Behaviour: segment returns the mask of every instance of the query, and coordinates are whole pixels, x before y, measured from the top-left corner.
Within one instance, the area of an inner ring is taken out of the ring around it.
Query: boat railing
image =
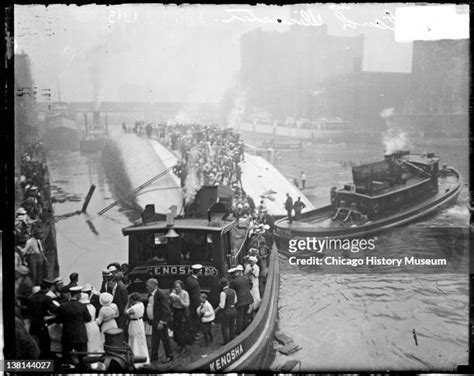
[[[256,350],[266,341],[271,330],[271,326],[275,325],[277,310],[277,299],[275,299],[279,291],[279,270],[278,253],[275,246],[270,255],[270,260],[269,264],[273,266],[268,269],[267,279],[262,300],[257,313],[248,327],[239,335],[214,353],[205,358],[192,363],[187,366],[185,370],[217,371],[221,370],[230,371],[237,369],[244,369],[249,372],[255,370],[255,364],[251,361],[256,359]],[[210,365],[214,363],[239,346],[242,345],[244,353],[227,366],[220,369],[213,369]]]

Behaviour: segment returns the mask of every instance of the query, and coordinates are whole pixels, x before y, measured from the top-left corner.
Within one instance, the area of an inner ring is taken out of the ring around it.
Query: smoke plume
[[[183,190],[184,194],[185,204],[187,206],[193,203],[196,195],[202,185],[198,177],[196,164],[198,157],[196,150],[190,150],[188,160],[187,174]]]
[[[392,117],[394,113],[394,108],[386,108],[379,114],[381,118],[385,120],[387,128],[383,135],[383,142],[384,146],[385,154],[390,154],[398,150],[406,150],[411,148],[411,144],[407,133],[398,128],[395,127],[393,122]]]

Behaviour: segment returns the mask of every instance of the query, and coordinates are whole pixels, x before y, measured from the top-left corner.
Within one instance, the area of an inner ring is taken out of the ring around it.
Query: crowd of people
[[[45,245],[43,239],[48,228],[48,224],[51,219],[51,214],[48,208],[47,198],[43,196],[46,181],[45,179],[47,168],[44,162],[44,157],[41,142],[37,141],[30,141],[24,148],[20,164],[20,173],[16,182],[17,189],[16,198],[20,205],[16,211],[14,228],[15,234],[15,271],[22,288],[20,299],[22,303],[34,285],[40,285],[47,271]]]
[[[226,277],[220,279],[219,303],[213,307],[206,293],[201,291],[199,279],[203,266],[198,264],[192,266],[192,274],[183,281],[177,279],[170,291],[161,290],[158,279],[150,278],[146,283],[148,299],[135,292],[129,293],[129,268],[127,264],[111,263],[102,273],[103,280],[99,291],[89,284],[80,285],[78,273],[72,273],[67,284],[60,278],[48,279],[44,238],[50,216],[42,194],[45,184],[46,168],[39,143],[32,143],[27,146],[21,161],[21,205],[16,213],[15,230],[15,250],[16,342],[18,359],[58,359],[58,364],[73,364],[72,351],[83,353],[104,353],[105,334],[109,329],[121,328],[132,353],[145,359],[141,365],[146,366],[157,359],[161,341],[164,348],[163,364],[172,362],[174,354],[170,339],[171,332],[178,353],[187,353],[189,345],[198,342],[207,347],[216,341],[214,327],[217,321],[221,326],[222,345],[227,343],[246,328],[260,306],[268,268],[268,260],[273,244],[273,218],[268,214],[263,198],[258,205],[242,188],[239,163],[244,159],[244,145],[232,131],[198,124],[156,125],[136,122],[134,132],[158,137],[162,143],[181,151],[182,161],[175,169],[185,185],[186,174],[195,173],[201,185],[224,185],[233,187],[232,211],[236,219],[253,220],[254,225],[251,231],[250,248],[242,263],[230,269]]]
[[[105,333],[111,329],[119,328],[123,330],[125,340],[134,356],[141,356],[145,361],[135,366],[148,366],[158,358],[160,342],[163,342],[164,354],[161,363],[170,363],[177,353],[183,354],[188,351],[188,346],[198,342],[205,348],[216,341],[214,328],[216,317],[221,325],[222,342],[218,345],[225,345],[245,329],[260,306],[268,265],[268,256],[274,239],[264,235],[269,226],[258,222],[252,229],[250,249],[244,258],[244,262],[229,270],[225,278],[221,278],[219,282],[221,289],[218,305],[214,306],[208,301],[208,295],[201,290],[199,280],[203,266],[199,264],[192,265],[192,273],[184,281],[176,279],[171,290],[162,290],[157,279],[151,278],[146,281],[147,299],[136,292],[128,293],[128,264],[111,263],[102,272],[102,284],[99,291],[89,284],[80,285],[78,273],[71,273],[68,285],[60,277],[53,280],[43,279],[39,286],[32,286],[29,293],[25,291],[22,281],[16,285],[17,308],[16,312],[17,328],[17,357],[25,359],[56,359],[58,364],[73,364],[72,351],[80,353],[104,353]],[[175,352],[171,343],[170,332],[176,345]]]
[[[174,170],[181,179],[183,188],[186,182],[187,172],[191,171],[196,174],[199,185],[218,185],[233,186],[241,185],[241,168],[238,163],[244,159],[244,145],[238,134],[234,133],[232,129],[222,129],[214,125],[208,126],[194,123],[190,124],[176,124],[170,125],[163,123],[155,124],[142,121],[135,121],[134,132],[140,135],[145,135],[149,138],[155,138],[170,149],[179,151],[181,155],[181,160]]]

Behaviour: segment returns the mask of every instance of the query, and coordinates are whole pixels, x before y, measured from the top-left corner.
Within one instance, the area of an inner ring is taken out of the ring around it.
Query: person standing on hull
[[[248,324],[248,317],[247,313],[249,309],[249,305],[253,302],[251,293],[250,292],[250,282],[249,278],[243,275],[244,269],[242,265],[237,265],[235,268],[230,270],[230,271],[234,277],[230,282],[230,288],[234,289],[237,295],[236,312],[236,335],[238,335],[245,330]]]
[[[236,291],[229,287],[229,281],[225,278],[220,278],[219,284],[222,290],[220,294],[220,301],[218,306],[215,310],[216,314],[221,311],[221,329],[223,340],[222,346],[231,341],[235,338],[235,332],[236,310],[235,306],[237,302],[237,296]]]
[[[162,363],[170,363],[173,359],[173,355],[168,330],[168,324],[171,319],[171,313],[169,299],[166,293],[158,288],[159,287],[158,280],[151,278],[146,283],[146,287],[149,294],[148,304],[146,310],[147,315],[152,327],[151,352],[150,359],[151,361],[158,360],[158,355],[160,343],[162,340],[166,356]]]
[[[287,198],[285,204],[285,208],[287,212],[288,220],[289,224],[293,223],[292,216],[293,204],[293,200],[290,195],[289,193],[286,193]]]
[[[305,171],[302,171],[300,176],[301,180],[302,189],[305,189],[306,187],[306,176],[304,172]]]
[[[192,274],[186,280],[184,285],[184,289],[188,292],[190,301],[189,309],[190,311],[190,330],[192,339],[196,339],[197,334],[200,330],[200,319],[197,315],[197,309],[200,305],[200,295],[201,291],[199,282],[198,277],[203,267],[201,264],[195,264],[191,266],[192,270]]]
[[[301,201],[301,197],[297,197],[299,198],[295,201],[293,208],[294,206],[295,217],[293,217],[297,220],[299,220],[301,217],[302,210],[307,206]]]
[[[71,357],[70,352],[74,350],[78,352],[87,352],[87,344],[88,340],[86,326],[84,325],[92,320],[91,316],[86,306],[79,302],[83,286],[78,286],[70,288],[71,298],[70,300],[61,304],[56,313],[56,317],[55,321],[59,322],[63,324],[62,335],[62,354],[63,362],[71,361]]]

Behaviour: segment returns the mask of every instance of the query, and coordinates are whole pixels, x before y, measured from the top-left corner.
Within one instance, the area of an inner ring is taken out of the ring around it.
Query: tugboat
[[[100,111],[93,111],[93,122],[92,127],[88,127],[87,115],[84,113],[85,127],[85,132],[83,138],[80,142],[80,151],[83,153],[94,153],[102,151],[104,148],[108,139],[108,120],[106,115],[105,118],[105,129],[100,123]]]
[[[250,231],[253,225],[251,221],[233,218],[225,198],[220,199],[217,187],[204,186],[198,192],[192,207],[187,209],[183,217],[177,216],[176,206],[171,208],[171,212],[164,218],[162,214],[155,213],[154,205],[147,205],[143,213],[141,221],[122,230],[123,234],[129,237],[129,260],[130,270],[128,291],[140,293],[146,303],[146,281],[152,277],[158,279],[160,288],[165,290],[171,288],[175,280],[185,278],[192,273],[192,264],[200,263],[203,267],[198,278],[202,292],[207,292],[212,306],[217,306],[219,299],[219,279],[226,276],[228,270],[242,263],[249,245]],[[171,365],[173,371],[227,372],[242,370],[256,370],[268,368],[272,354],[272,342],[277,316],[277,303],[279,287],[278,258],[277,252],[272,252],[268,262],[268,273],[261,305],[251,324],[239,335],[228,343],[206,354],[191,354],[193,359],[184,361],[175,360]]]
[[[286,217],[275,222],[274,232],[281,253],[288,254],[288,243],[290,239],[311,237],[324,238],[344,238],[361,237],[393,227],[403,225],[435,212],[446,206],[455,202],[463,187],[461,175],[455,168],[444,165],[439,169],[440,158],[431,153],[423,154],[411,154],[407,151],[398,151],[386,155],[383,161],[352,167],[353,182],[345,185],[342,189],[332,188],[330,192],[331,204],[302,214],[300,219],[290,224]]]

